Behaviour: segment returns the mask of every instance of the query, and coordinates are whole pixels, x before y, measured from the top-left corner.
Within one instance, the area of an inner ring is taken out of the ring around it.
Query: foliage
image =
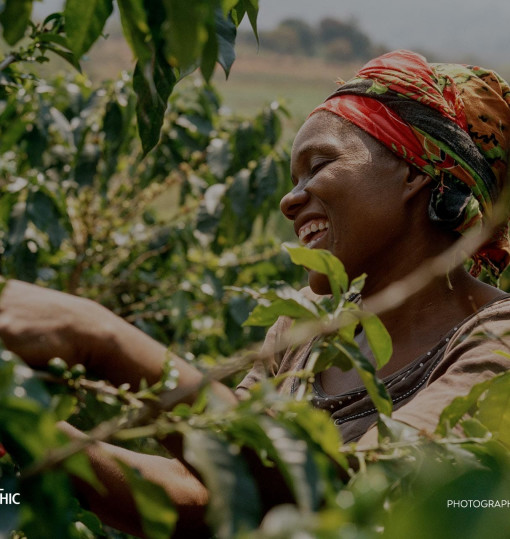
[[[219,115],[220,102],[212,87],[197,84],[173,95],[160,145],[143,160],[134,133],[135,100],[127,78],[95,91],[79,76],[73,80],[59,79],[55,85],[27,82],[24,89],[8,95],[4,103],[1,172],[3,194],[0,203],[2,258],[0,264],[3,276],[41,282],[59,289],[88,296],[100,302],[165,343],[173,343],[181,354],[229,354],[249,338],[261,338],[260,331],[240,328],[252,305],[248,299],[225,296],[222,285],[243,285],[255,279],[264,284],[274,277],[296,279],[297,273],[281,255],[277,240],[251,239],[253,228],[271,227],[270,210],[278,204],[288,172],[288,155],[277,146],[282,111],[275,104],[250,121]]]
[[[212,534],[221,538],[334,537],[392,538],[509,537],[510,525],[506,515],[510,469],[508,400],[510,376],[507,372],[474,387],[468,396],[458,398],[444,410],[435,433],[425,435],[390,418],[392,403],[371,362],[363,356],[353,336],[360,324],[366,332],[378,369],[391,357],[391,341],[377,317],[361,310],[355,300],[363,287],[364,275],[349,282],[341,262],[325,251],[288,247],[288,255],[281,252],[282,233],[274,209],[288,182],[288,150],[280,143],[282,108],[274,103],[252,119],[232,117],[223,111],[219,97],[209,84],[188,79],[175,87],[166,70],[199,64],[207,76],[211,58],[207,55],[221,22],[211,23],[215,2],[196,12],[188,35],[180,35],[179,2],[155,3],[172,15],[144,23],[145,3],[122,1],[123,24],[140,62],[133,81],[127,76],[95,90],[81,75],[41,82],[14,69],[14,60],[5,65],[0,85],[0,272],[4,278],[18,278],[95,299],[199,366],[210,379],[222,379],[233,387],[251,357],[246,351],[281,314],[294,319],[293,344],[317,336],[295,400],[278,393],[273,380],[258,385],[247,399],[228,409],[210,395],[207,385],[193,406],[180,405],[155,417],[145,414],[145,405],[179,382],[169,362],[162,380],[151,387],[114,387],[78,366],[70,368],[56,357],[43,372],[30,369],[8,351],[0,349],[0,477],[3,493],[19,493],[22,504],[0,504],[0,533],[20,537],[120,537],[79,504],[70,477],[77,477],[101,489],[83,453],[83,443],[70,443],[56,425],[64,419],[100,439],[145,452],[159,452],[158,441],[170,434],[182,436],[186,460],[200,473],[212,496],[207,519]],[[344,445],[328,414],[309,405],[309,383],[315,373],[331,365],[358,370],[379,413],[379,444],[371,450]],[[4,23],[16,13],[18,23],[3,32],[12,44],[29,29],[30,37],[14,58],[43,57],[53,47],[66,54],[81,55],[100,33],[112,5],[98,0],[89,4],[67,1],[65,15],[52,17],[34,28],[29,22],[32,2],[5,2],[0,20]],[[163,491],[131,469],[124,470],[149,538],[170,536],[177,514]],[[168,90],[173,90],[157,146],[147,153],[135,135],[142,111],[160,116],[165,110]],[[332,296],[314,303],[296,291],[303,277],[302,265],[329,275]],[[254,23],[257,2],[221,2],[224,23],[227,12],[236,24],[246,8]],[[148,77],[142,68],[147,48],[160,55],[158,69]],[[175,23],[176,41],[162,41],[163,26]],[[286,493],[267,492],[268,481],[281,479]],[[228,51],[218,39],[216,55],[228,66]],[[151,81],[157,81],[160,103],[151,101]],[[79,13],[88,24],[68,25]],[[460,500],[472,501],[469,507],[447,506]],[[191,50],[181,47],[191,35],[194,40]],[[501,506],[482,507],[488,500]]]
[[[168,98],[178,80],[198,68],[207,82],[211,79],[216,63],[220,64],[227,76],[235,59],[234,47],[238,26],[246,13],[257,36],[256,20],[258,11],[258,0],[194,0],[185,4],[180,0],[117,0],[124,35],[137,61],[135,72],[135,90],[137,94],[137,116],[140,136],[145,154],[158,143]],[[0,14],[0,24],[3,28],[3,37],[10,46],[20,45],[18,49],[11,51],[0,63],[0,71],[7,80],[17,82],[24,76],[16,67],[16,63],[33,61],[48,62],[47,52],[52,52],[62,57],[78,69],[80,59],[102,35],[105,25],[113,10],[113,0],[95,0],[84,2],[80,0],[67,0],[63,12],[50,15],[42,23],[36,24],[31,19],[33,0],[4,0]],[[21,41],[27,36],[28,42]]]

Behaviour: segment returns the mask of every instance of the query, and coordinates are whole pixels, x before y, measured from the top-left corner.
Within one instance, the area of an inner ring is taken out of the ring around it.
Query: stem
[[[17,60],[17,55],[16,55],[12,53],[7,56],[0,63],[0,71],[1,71],[5,70],[8,66]]]

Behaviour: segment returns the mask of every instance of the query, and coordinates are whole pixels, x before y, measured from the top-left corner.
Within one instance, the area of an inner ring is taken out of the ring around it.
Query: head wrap
[[[353,123],[377,139],[397,155],[435,180],[429,207],[429,218],[445,227],[462,233],[481,221],[483,215],[489,215],[507,177],[507,163],[510,147],[510,87],[497,73],[479,67],[456,64],[429,64],[423,56],[406,50],[398,50],[378,57],[365,65],[354,78],[340,86],[338,90],[312,112],[327,110]],[[508,239],[508,227],[497,230],[492,239],[474,255],[473,273],[479,273],[483,262],[496,275],[510,263],[510,245]]]

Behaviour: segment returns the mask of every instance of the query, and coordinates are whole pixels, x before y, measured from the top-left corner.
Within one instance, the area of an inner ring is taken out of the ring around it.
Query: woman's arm
[[[144,478],[163,487],[178,513],[178,521],[176,535],[182,533],[188,536],[199,537],[208,530],[204,521],[206,507],[208,502],[208,492],[199,480],[193,475],[176,459],[169,459],[157,456],[141,454],[101,442],[97,442],[87,447],[86,451],[94,471],[105,488],[103,493],[98,492],[88,484],[76,478],[75,483],[80,497],[86,501],[86,505],[105,523],[124,532],[138,536],[143,536],[142,523],[127,479],[117,461],[121,461],[130,467],[138,470]],[[80,439],[87,436],[67,423],[59,424],[60,429],[72,439]]]
[[[128,382],[135,391],[143,378],[151,385],[161,378],[167,353],[166,348],[141,331],[115,315],[110,311],[93,301],[18,281],[10,280],[0,295],[0,335],[7,348],[17,354],[33,367],[43,367],[52,357],[60,357],[70,364],[82,363],[93,373],[117,385]],[[179,372],[179,392],[185,401],[192,402],[203,379],[203,375],[199,371],[177,356],[173,355],[175,367]],[[228,403],[236,403],[235,395],[222,384],[213,383],[214,391]]]

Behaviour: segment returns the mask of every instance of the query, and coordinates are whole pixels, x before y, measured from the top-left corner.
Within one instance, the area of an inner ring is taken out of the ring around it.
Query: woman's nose
[[[310,196],[308,192],[296,186],[293,190],[286,194],[281,200],[280,204],[280,208],[283,214],[290,220],[294,220],[297,214],[303,206],[307,204],[309,200]]]

